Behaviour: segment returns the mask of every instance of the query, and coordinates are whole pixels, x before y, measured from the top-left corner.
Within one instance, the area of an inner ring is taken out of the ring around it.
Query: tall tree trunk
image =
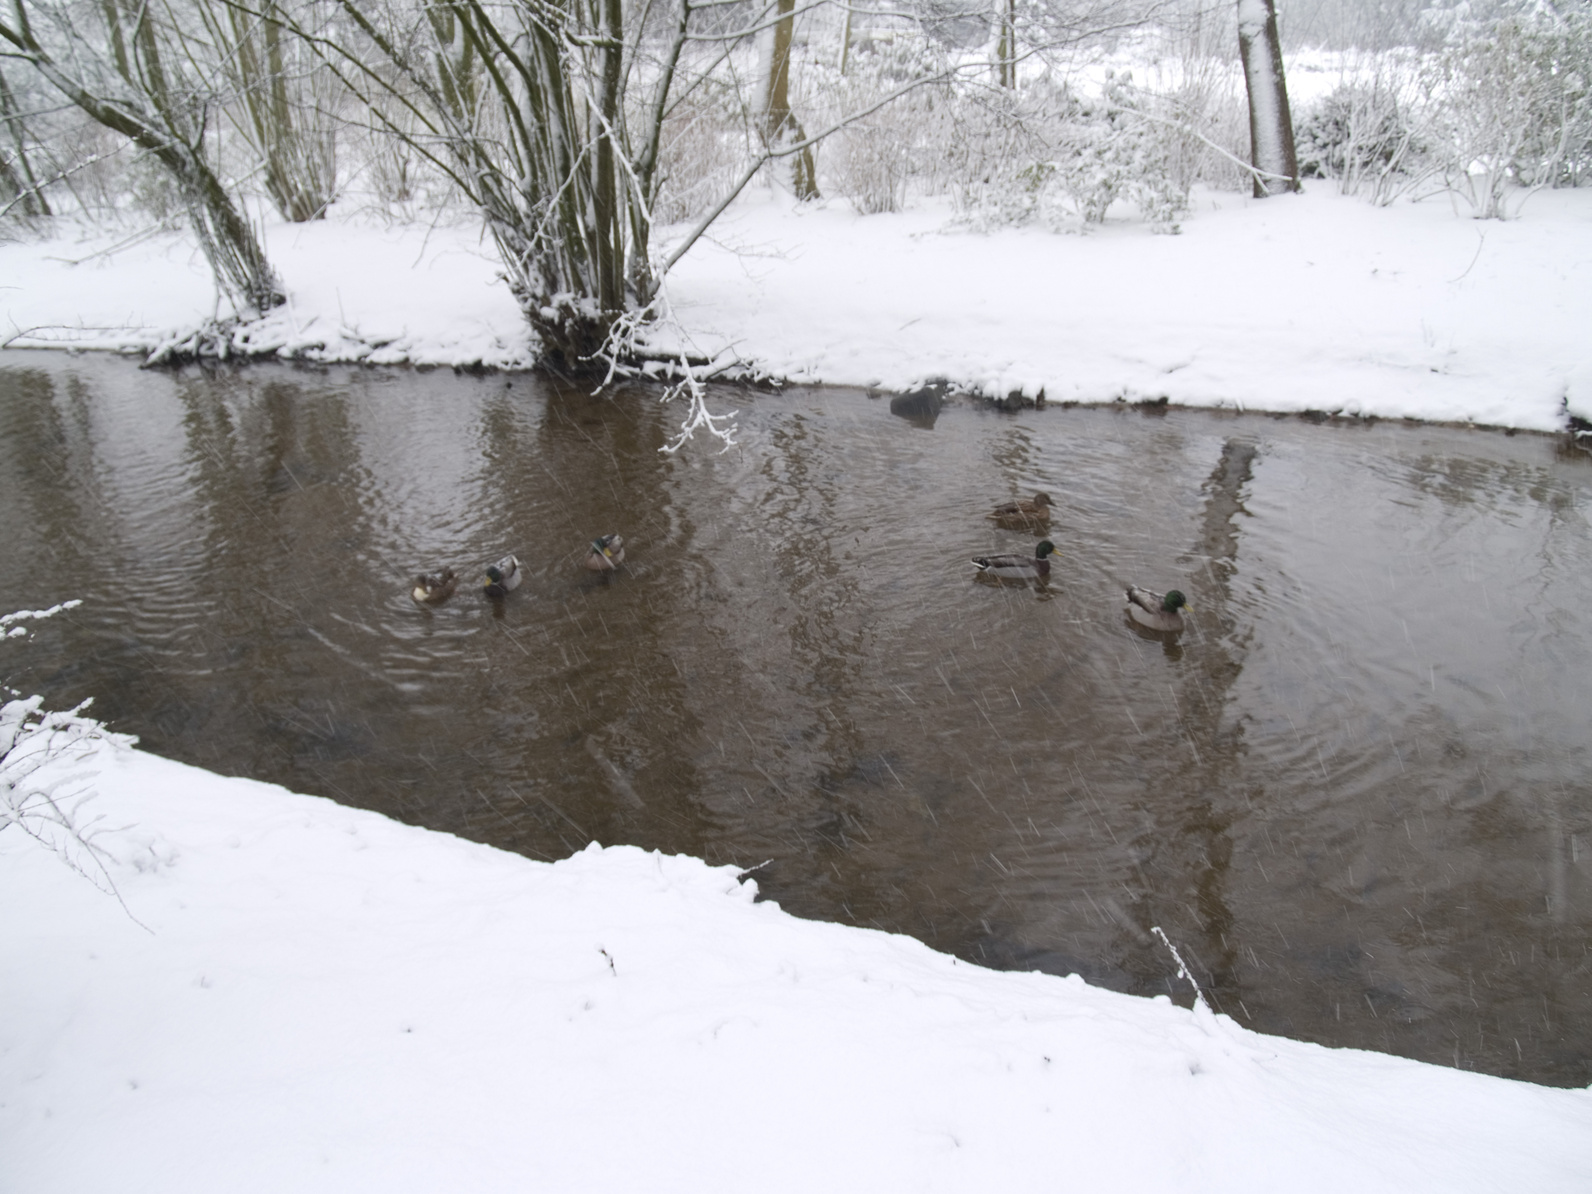
[[[806,137],[791,109],[789,99],[789,76],[790,52],[793,36],[795,0],[778,0],[777,9],[779,17],[774,29],[765,96],[763,129],[765,140],[771,148],[783,141],[798,142]],[[795,194],[801,201],[819,198],[814,159],[809,146],[794,157],[792,183]]]
[[[0,159],[0,181],[16,195],[20,196],[23,213],[27,216],[50,216],[52,212],[32,170],[27,151],[24,121],[4,74],[0,71],[0,119],[8,129],[16,153],[16,168]]]
[[[996,49],[997,81],[999,86],[1010,89],[1016,88],[1016,55],[1015,0],[1000,0],[997,12],[998,34]]]
[[[624,240],[620,222],[620,183],[616,176],[615,139],[620,119],[621,77],[623,62],[623,37],[622,0],[601,0],[600,36],[607,43],[600,51],[601,72],[599,102],[600,126],[596,132],[595,228],[598,301],[605,315],[618,314],[624,307]]]
[[[285,38],[284,16],[275,0],[263,0],[257,13],[233,6],[224,7],[225,22],[209,7],[200,8],[201,15],[223,53],[227,73],[239,93],[243,114],[234,124],[262,160],[264,188],[283,218],[296,223],[322,218],[335,196],[336,168],[335,134],[315,105],[300,106],[306,84],[297,79],[290,94]]]
[[[1274,0],[1237,0],[1239,46],[1248,95],[1254,176],[1253,193],[1256,198],[1300,189],[1295,143],[1286,88]]]

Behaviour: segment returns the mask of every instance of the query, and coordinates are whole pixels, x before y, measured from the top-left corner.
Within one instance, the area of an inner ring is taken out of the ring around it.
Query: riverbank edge
[[[1382,423],[1562,439],[1570,449],[1592,453],[1592,420],[1570,412],[1568,400],[1561,400],[1562,427],[1553,430],[1467,420],[1424,419],[1411,416],[1356,413],[1343,408],[1287,410],[1232,404],[1197,404],[1176,401],[1167,396],[1133,398],[1124,394],[1096,401],[1047,399],[1044,390],[1031,397],[1015,390],[1005,395],[987,394],[976,384],[937,376],[907,390],[890,390],[875,386],[790,379],[759,371],[753,363],[737,361],[734,366],[709,364],[710,374],[697,378],[706,384],[774,394],[792,388],[854,390],[872,399],[911,400],[938,392],[942,406],[958,401],[1007,414],[1024,409],[1137,410],[1149,415],[1175,410],[1296,420],[1319,425],[1367,427]],[[300,369],[350,368],[411,370],[425,374],[449,369],[457,375],[475,377],[540,375],[576,384],[589,383],[594,379],[571,377],[539,365],[496,364],[480,359],[449,364],[402,359],[373,361],[360,356],[319,357],[301,347],[283,351],[281,347],[186,353],[162,350],[160,346],[188,341],[204,332],[197,328],[159,341],[130,341],[121,345],[66,346],[23,343],[0,346],[0,354],[54,353],[70,356],[89,354],[127,358],[144,357],[138,368],[162,371],[275,364]],[[649,386],[663,391],[683,377],[677,368],[632,370],[617,383],[626,386]]]

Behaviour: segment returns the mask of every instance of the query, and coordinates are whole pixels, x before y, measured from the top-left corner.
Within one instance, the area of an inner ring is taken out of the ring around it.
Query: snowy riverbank
[[[1548,191],[1531,196],[1517,221],[1478,221],[1456,215],[1444,197],[1378,209],[1317,182],[1306,194],[1259,202],[1228,193],[1198,192],[1180,236],[1154,236],[1144,225],[1120,220],[1088,235],[1059,235],[1035,228],[981,234],[959,229],[946,208],[932,204],[898,215],[859,217],[838,200],[802,207],[762,191],[747,196],[679,264],[666,289],[674,326],[659,337],[707,356],[732,353],[790,381],[904,388],[933,375],[1000,393],[1020,388],[1064,402],[1166,397],[1177,403],[1285,411],[1312,409],[1554,430],[1565,426],[1565,410],[1592,419],[1592,286],[1592,190]],[[292,300],[251,332],[253,341],[310,359],[523,367],[533,350],[487,244],[473,226],[402,226],[358,217],[269,228],[267,240]],[[214,312],[214,294],[202,257],[182,236],[160,234],[117,247],[114,237],[63,231],[58,240],[0,245],[0,339],[15,346],[146,347]]]
[[[90,804],[124,909],[19,832],[0,836],[0,957],[0,1143],[6,1191],[317,1191],[715,1191],[752,1183],[765,1190],[954,1190],[1413,1191],[1584,1190],[1592,1180],[1592,1092],[1549,1089],[1382,1056],[1258,1036],[1228,1020],[1049,976],[981,971],[898,935],[798,920],[763,902],[733,870],[621,846],[547,865],[250,780],[227,779],[108,742],[71,768],[98,792]]]

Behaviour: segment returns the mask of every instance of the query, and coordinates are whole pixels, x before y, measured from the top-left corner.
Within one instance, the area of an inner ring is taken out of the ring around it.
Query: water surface
[[[92,695],[95,713],[159,754],[321,795],[549,860],[599,839],[754,867],[763,892],[797,914],[903,932],[980,963],[1072,973],[1125,992],[1189,996],[1150,927],[1165,928],[1219,1009],[1260,1030],[1569,1086],[1592,1083],[1591,626],[1592,462],[1548,438],[1389,424],[1339,426],[1207,412],[1076,409],[1003,414],[950,404],[930,429],[890,416],[887,401],[851,391],[716,392],[715,405],[740,411],[739,448],[660,453],[679,418],[646,390],[603,399],[536,378],[276,367],[154,375],[120,360],[0,354],[0,609],[38,608],[77,596],[85,605],[0,648],[0,676],[60,708]],[[1060,560],[1048,589],[976,583],[968,556],[1033,548],[1035,536],[996,528],[982,516],[994,502],[1042,489],[1054,498]],[[414,572],[448,563],[470,574],[511,548],[527,566],[527,582],[500,604],[469,590],[433,610],[407,597]],[[1136,631],[1121,612],[1126,582],[1183,589],[1195,610],[1180,641]],[[592,536],[623,533],[629,563],[607,581],[578,566]]]

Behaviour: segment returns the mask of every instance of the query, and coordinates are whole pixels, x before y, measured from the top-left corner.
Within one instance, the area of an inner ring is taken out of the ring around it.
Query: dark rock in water
[[[949,387],[946,379],[932,379],[912,391],[892,397],[890,404],[890,414],[906,419],[914,425],[927,429],[932,428],[944,404],[944,399]]]

